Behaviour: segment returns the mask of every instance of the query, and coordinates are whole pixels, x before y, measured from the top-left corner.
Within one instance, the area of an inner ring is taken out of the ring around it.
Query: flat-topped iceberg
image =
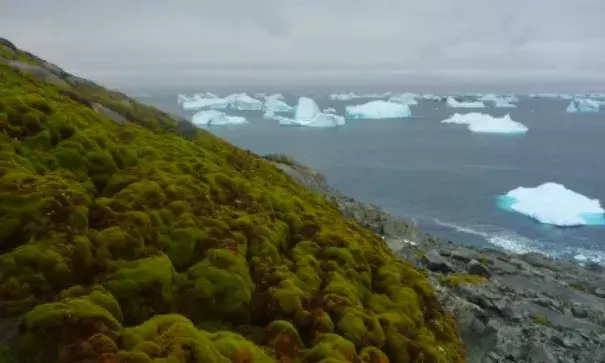
[[[600,108],[600,102],[590,99],[578,98],[580,99],[573,99],[568,106],[566,110],[569,113],[590,113],[599,112]]]
[[[281,116],[272,115],[271,117],[279,121],[279,124],[285,126],[325,127],[334,127],[344,125],[345,121],[344,117],[337,115],[321,112],[315,101],[307,97],[300,97],[297,104],[294,117],[293,119]]]
[[[263,107],[264,112],[291,112],[295,109],[293,107],[289,105],[285,102],[280,99],[271,97],[267,97]]]
[[[206,93],[204,94],[196,94],[191,97],[183,95],[179,95],[177,101],[185,110],[221,110],[230,109],[244,111],[257,111],[261,110],[263,106],[263,102],[253,98],[244,93],[236,94],[221,98],[211,93]]]
[[[223,112],[215,110],[206,110],[196,113],[192,118],[192,123],[198,126],[228,125],[234,125],[247,124],[248,122],[244,117],[236,116],[231,116],[227,115]]]
[[[205,98],[199,95],[194,95],[194,96],[183,99],[180,100],[181,107],[185,110],[199,110],[204,109],[223,110],[228,108],[230,104],[230,100],[223,98]]]
[[[394,102],[403,104],[408,105],[418,105],[418,100],[416,99],[420,96],[419,95],[412,93],[405,93],[401,94],[396,94],[392,96],[387,100],[390,102]]]
[[[374,93],[356,94],[352,92],[347,93],[333,94],[329,95],[329,99],[335,101],[349,101],[355,99],[361,98],[370,99],[376,99],[389,97],[391,94],[390,92],[380,93]]]
[[[450,96],[450,97],[447,98],[447,104],[449,107],[456,108],[483,108],[485,107],[484,103],[479,101],[469,102],[467,101],[461,102]]]
[[[509,114],[499,118],[487,114],[479,113],[470,113],[464,114],[456,113],[447,119],[441,121],[442,123],[459,124],[468,125],[468,129],[472,132],[483,133],[495,133],[518,134],[526,133],[529,129],[524,125],[516,121],[512,120]]]
[[[407,104],[403,104],[379,100],[375,100],[362,105],[348,106],[346,108],[346,113],[348,117],[358,119],[370,119],[393,118],[411,117],[411,112],[409,107]]]
[[[580,226],[586,225],[605,224],[605,211],[600,204],[599,200],[595,199],[591,199],[583,195],[568,189],[564,186],[558,183],[548,182],[533,188],[519,187],[498,198],[498,204],[501,208],[519,213],[529,217],[541,223],[563,227]]]

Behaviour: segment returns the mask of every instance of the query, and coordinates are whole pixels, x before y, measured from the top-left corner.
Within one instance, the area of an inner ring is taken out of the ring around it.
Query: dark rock
[[[20,70],[26,73],[32,74],[35,78],[41,81],[51,83],[56,85],[61,86],[67,87],[67,83],[62,79],[58,76],[52,72],[42,67],[31,64],[18,61],[9,61],[8,65],[12,67]]]
[[[596,288],[594,291],[594,295],[599,296],[597,297],[605,298],[605,290],[601,288]]]
[[[0,38],[0,46],[3,46],[13,51],[14,52],[16,52],[18,49],[13,43],[8,40],[4,38]]]
[[[490,278],[492,274],[489,268],[478,261],[476,260],[471,260],[467,266],[467,270],[469,274],[477,275],[482,276],[488,278]]]
[[[93,104],[93,109],[100,113],[111,120],[119,124],[123,124],[127,121],[125,117],[118,113],[100,104],[96,103]]]
[[[429,270],[437,272],[447,273],[454,272],[455,270],[454,266],[441,256],[437,250],[432,250],[428,252],[423,256],[423,261],[426,265]]]

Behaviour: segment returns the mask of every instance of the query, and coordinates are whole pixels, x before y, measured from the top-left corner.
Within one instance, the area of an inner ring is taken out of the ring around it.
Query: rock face
[[[605,272],[595,266],[586,268],[570,262],[550,259],[538,254],[516,255],[498,251],[457,245],[427,235],[410,222],[392,216],[378,207],[357,202],[329,186],[324,177],[315,171],[291,161],[284,163],[276,164],[287,174],[307,186],[332,199],[345,215],[353,218],[383,236],[391,248],[420,267],[428,269],[431,283],[438,293],[441,303],[454,314],[467,349],[468,361],[472,363],[605,363]],[[470,275],[476,278],[461,278]]]

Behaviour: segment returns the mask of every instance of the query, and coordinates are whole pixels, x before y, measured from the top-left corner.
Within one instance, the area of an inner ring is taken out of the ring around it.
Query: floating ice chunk
[[[601,206],[599,200],[592,199],[568,189],[562,185],[557,183],[549,182],[534,188],[530,188],[520,187],[510,191],[506,194],[499,197],[498,205],[504,209],[514,211],[536,220],[541,223],[563,227],[578,226],[596,224],[605,224],[605,211]]]
[[[445,98],[442,96],[440,96],[432,94],[424,94],[421,96],[424,100],[431,101],[436,101],[438,102],[443,100]]]
[[[222,112],[215,110],[205,110],[199,112],[194,115],[192,119],[192,123],[198,126],[223,125],[245,124],[249,122],[243,117],[235,116],[229,116]]]
[[[391,96],[388,100],[389,102],[393,102],[400,103],[406,105],[418,105],[418,103],[417,99],[419,95],[412,93],[404,93],[402,94],[398,94]]]
[[[449,107],[456,108],[483,108],[485,107],[484,103],[479,101],[471,102],[460,102],[453,97],[448,97],[447,100],[447,104]]]
[[[499,108],[516,108],[517,106],[515,104],[511,103],[511,101],[507,99],[499,99],[494,102],[494,107]]]
[[[182,100],[181,106],[185,110],[197,110],[206,109],[223,110],[228,108],[231,102],[227,99],[219,98],[203,98],[199,95],[195,95],[187,99]]]
[[[570,100],[574,98],[574,95],[568,94],[548,93],[533,93],[528,95],[530,96],[528,97],[535,98],[555,98],[567,100]]]
[[[329,113],[334,114],[338,112],[333,108],[327,108],[322,111],[325,113]]]
[[[329,95],[329,99],[335,101],[349,101],[355,99],[361,98],[370,99],[374,99],[387,98],[392,94],[390,92],[380,93],[372,93],[360,94],[358,95],[352,92],[348,93],[334,94]]]
[[[354,93],[344,93],[342,94],[331,94],[329,97],[330,100],[337,101],[348,101],[353,99],[357,97]]]
[[[346,106],[346,113],[348,117],[359,119],[370,119],[393,118],[411,117],[411,113],[409,105],[378,100],[376,101],[372,101],[362,105],[350,106]]]
[[[599,112],[600,107],[600,103],[594,100],[588,99],[579,98],[577,99],[573,99],[568,106],[566,110],[569,113],[590,113]]]
[[[263,102],[253,98],[244,93],[239,94],[235,94],[231,95],[226,98],[229,102],[229,108],[234,110],[247,111],[258,111],[262,110],[263,106]]]
[[[281,116],[274,116],[275,119],[278,120],[280,125],[289,126],[323,127],[333,127],[346,124],[345,123],[344,117],[332,114],[322,113],[315,102],[311,99],[307,97],[300,97],[296,107],[294,119],[288,118]]]
[[[267,97],[267,94],[263,92],[258,92],[254,94],[254,97],[258,99],[263,99]]]
[[[265,102],[263,108],[265,112],[271,111],[272,112],[291,112],[295,109],[280,99],[268,97]]]
[[[285,99],[284,95],[283,95],[279,93],[276,93],[269,95],[265,97],[264,98],[268,100],[269,99],[279,100],[284,101]]]
[[[483,133],[496,133],[519,134],[527,132],[528,128],[524,125],[511,119],[510,115],[508,114],[500,118],[481,113],[473,113],[463,114],[455,113],[455,114],[440,122],[445,123],[468,125],[468,129],[472,132]]]

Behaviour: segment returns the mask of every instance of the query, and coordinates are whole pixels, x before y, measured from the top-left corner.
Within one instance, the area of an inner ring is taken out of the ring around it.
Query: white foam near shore
[[[591,199],[583,195],[573,191],[558,183],[548,182],[532,188],[524,187],[519,187],[510,191],[504,195],[499,197],[498,204],[501,208],[519,213],[531,218],[541,223],[562,227],[580,226],[596,224],[605,224],[605,211],[602,207],[598,199]]]
[[[443,123],[468,125],[468,129],[472,132],[483,133],[495,133],[518,134],[522,134],[527,132],[528,128],[524,125],[516,121],[512,120],[509,114],[499,118],[487,114],[479,113],[470,113],[464,114],[456,113],[447,119],[440,121]]]

